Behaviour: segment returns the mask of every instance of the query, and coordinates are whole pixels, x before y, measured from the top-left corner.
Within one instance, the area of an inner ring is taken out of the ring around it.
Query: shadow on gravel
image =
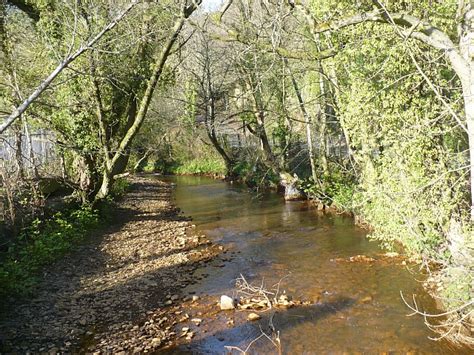
[[[156,309],[165,299],[165,295],[180,287],[187,280],[178,280],[177,275],[182,274],[191,277],[192,262],[185,263],[153,264],[155,260],[162,258],[173,258],[175,254],[190,250],[193,248],[174,248],[163,253],[147,250],[151,254],[145,257],[130,258],[126,256],[114,261],[103,249],[118,239],[117,249],[135,248],[139,251],[146,247],[147,238],[142,244],[133,244],[135,238],[130,236],[142,237],[141,228],[145,231],[148,226],[157,229],[149,233],[150,238],[164,230],[172,231],[174,227],[164,228],[168,222],[182,222],[187,220],[173,208],[163,202],[169,200],[170,190],[165,184],[132,184],[132,191],[125,197],[125,203],[115,209],[109,225],[98,229],[80,245],[60,260],[44,269],[39,285],[33,291],[33,295],[29,299],[15,300],[2,300],[0,326],[0,352],[52,351],[59,352],[77,352],[84,343],[91,343],[91,335],[99,333],[112,325],[128,321],[137,321],[147,313]],[[114,252],[113,246],[108,252]]]

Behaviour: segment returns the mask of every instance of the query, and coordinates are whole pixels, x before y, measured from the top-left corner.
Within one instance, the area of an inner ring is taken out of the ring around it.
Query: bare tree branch
[[[115,27],[125,16],[130,10],[138,4],[138,1],[133,1],[111,22],[105,27],[94,37],[90,41],[83,45],[75,52],[66,57],[34,91],[31,95],[20,104],[0,126],[0,133],[2,133],[17,119],[24,113],[27,109],[49,86],[56,77],[71,63],[85,52],[92,48],[104,35]]]

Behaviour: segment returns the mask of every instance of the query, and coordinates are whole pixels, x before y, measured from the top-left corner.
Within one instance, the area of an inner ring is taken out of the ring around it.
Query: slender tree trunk
[[[24,128],[25,136],[27,144],[29,156],[31,167],[31,169],[33,173],[33,177],[36,179],[40,178],[39,177],[38,169],[36,164],[36,160],[33,147],[33,144],[28,124],[26,117],[22,117],[23,124]]]
[[[265,113],[262,111],[258,111],[256,114],[257,125],[255,130],[256,134],[260,141],[261,148],[264,153],[266,160],[275,171],[276,173],[280,173],[281,168],[278,164],[272,150],[265,127]]]
[[[474,74],[474,66],[471,66],[471,78],[464,83],[463,84],[463,93],[465,104],[465,110],[466,122],[468,134],[469,149],[470,167],[470,181],[471,203],[471,207],[470,212],[471,220],[474,221]]]
[[[468,68],[468,72],[456,71],[461,80],[462,84],[465,109],[466,123],[469,146],[470,172],[470,190],[471,194],[470,213],[471,221],[474,221],[474,24],[473,20],[474,12],[474,0],[460,2],[459,14],[464,14],[462,24],[458,29],[460,37],[460,52],[466,63]]]
[[[288,65],[288,61],[285,57],[284,61],[290,74],[291,79],[293,87],[299,103],[299,106],[305,121],[306,132],[306,136],[308,148],[308,153],[310,162],[312,177],[314,182],[318,181],[317,180],[317,175],[315,159],[313,142],[312,135],[312,118],[306,109],[306,107],[300,90],[297,81]]]
[[[329,73],[331,85],[330,87],[331,93],[333,97],[334,111],[335,115],[337,115],[342,132],[342,136],[345,143],[345,147],[347,150],[347,156],[354,169],[355,166],[355,153],[351,145],[350,135],[345,123],[343,115],[339,115],[338,109],[340,100],[339,96],[340,94],[339,89],[339,85],[337,73],[334,65],[330,67]],[[342,150],[340,147],[340,156],[341,160],[346,157],[342,152]]]
[[[317,174],[316,165],[314,157],[314,150],[312,134],[312,121],[310,117],[309,116],[305,116],[304,118],[305,120],[306,136],[308,148],[308,152],[310,163],[312,177],[314,182],[318,181],[317,180]]]
[[[220,155],[223,159],[225,163],[228,176],[232,175],[233,172],[234,162],[227,153],[220,143],[217,136],[215,126],[215,104],[214,99],[215,98],[211,97],[207,106],[206,119],[206,129],[208,137],[216,150]],[[212,92],[210,94],[212,97]]]
[[[179,18],[176,21],[171,32],[171,35],[166,42],[163,47],[154,64],[151,77],[149,78],[145,92],[140,102],[139,108],[133,123],[124,135],[113,156],[111,159],[107,158],[106,167],[103,173],[101,185],[94,199],[96,202],[103,199],[109,195],[110,189],[113,182],[113,173],[117,168],[123,156],[129,148],[133,140],[139,131],[144,121],[156,87],[161,77],[166,62],[187,18],[194,12],[201,1],[196,1],[189,5],[183,5],[182,11]]]
[[[64,151],[65,150],[61,149],[59,155],[60,153],[61,166],[61,170],[62,178],[65,182],[67,178],[66,162],[65,161]]]
[[[327,124],[327,118],[326,114],[328,110],[327,105],[326,89],[325,84],[325,80],[323,74],[323,66],[320,60],[318,63],[319,91],[320,101],[318,104],[319,131],[319,141],[320,145],[319,158],[322,170],[325,176],[329,174],[327,155],[327,144],[326,140]]]
[[[21,127],[16,127],[15,132],[15,161],[17,166],[18,172],[18,176],[21,180],[25,180],[25,171],[23,157],[23,140],[22,136]]]

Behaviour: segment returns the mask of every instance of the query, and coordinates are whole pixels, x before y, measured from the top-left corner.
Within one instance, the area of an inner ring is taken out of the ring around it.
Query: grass
[[[174,172],[176,174],[192,174],[196,175],[203,174],[213,174],[226,175],[226,169],[225,165],[223,161],[219,159],[206,159],[195,159],[188,162],[184,162],[177,167]]]

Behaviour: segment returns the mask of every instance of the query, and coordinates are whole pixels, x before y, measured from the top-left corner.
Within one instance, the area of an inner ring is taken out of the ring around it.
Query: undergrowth
[[[326,175],[321,175],[321,178],[315,182],[311,177],[302,181],[300,187],[308,197],[321,201],[326,205],[335,207],[341,211],[354,212],[354,197],[356,189],[356,184],[351,176],[348,175],[336,170]]]
[[[88,207],[81,208],[65,212],[58,212],[46,220],[35,219],[29,227],[24,228],[12,246],[4,253],[0,267],[0,297],[20,295],[27,295],[38,281],[39,272],[44,266],[53,262],[62,256],[88,235],[90,231],[98,226],[99,220],[99,212]]]

